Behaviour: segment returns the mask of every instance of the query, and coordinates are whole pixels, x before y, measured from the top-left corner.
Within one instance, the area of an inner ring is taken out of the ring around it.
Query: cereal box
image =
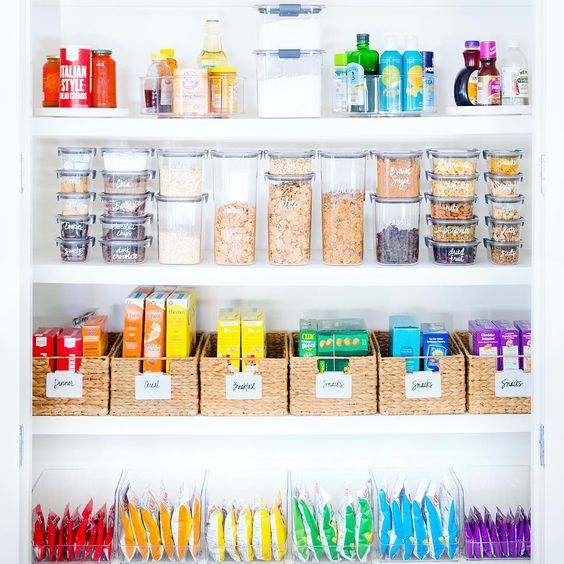
[[[448,355],[449,345],[449,335],[443,323],[421,323],[422,352],[423,360],[422,362],[424,371],[439,371],[439,359]]]
[[[392,315],[389,319],[389,327],[390,331],[389,340],[389,355],[393,357],[419,357],[421,344],[421,332],[414,319],[408,316],[396,315]],[[407,372],[414,372],[419,370],[420,366],[420,358],[406,359],[406,368]]]
[[[467,323],[470,336],[469,341],[470,353],[475,356],[497,356],[499,353],[499,329],[489,320],[480,319],[478,320],[471,320]]]
[[[107,353],[108,342],[107,323],[108,319],[108,315],[96,315],[89,318],[82,326],[83,356],[86,357],[96,357],[103,356]]]
[[[231,365],[238,372],[240,368],[241,346],[241,328],[240,313],[237,308],[223,308],[219,310],[218,319],[217,346],[217,358],[232,358]]]
[[[308,357],[317,356],[317,331],[318,323],[316,319],[300,319],[299,340],[298,347],[299,345],[299,357]]]
[[[143,335],[144,323],[145,301],[148,296],[153,292],[153,288],[149,287],[138,287],[125,299],[124,314],[124,326],[122,356],[125,358],[140,358],[143,354]]]
[[[57,356],[67,358],[58,358],[56,364],[57,370],[68,370],[75,371],[79,369],[81,364],[81,358],[74,357],[81,357],[83,352],[82,341],[82,330],[79,328],[65,328],[57,335]]]
[[[192,288],[182,288],[180,287],[170,294],[166,301],[166,356],[179,358],[188,357],[192,354],[192,350],[195,344],[195,312],[196,308],[195,295],[195,290]],[[166,367],[166,371],[170,371],[170,364],[167,360]]]
[[[242,371],[252,371],[256,370],[256,359],[260,358],[264,358],[266,345],[265,320],[264,310],[261,308],[252,308],[243,310],[241,314],[241,333]]]
[[[51,357],[56,356],[56,342],[58,334],[63,330],[59,327],[54,327],[52,328],[39,328],[34,332],[32,346],[33,344],[33,357]],[[56,363],[52,357],[49,361],[50,370],[54,372]]]
[[[162,372],[165,367],[165,362],[159,358],[165,356],[166,336],[166,300],[171,292],[154,292],[146,298],[145,305],[144,344],[144,349],[143,356],[150,359],[154,358],[159,360],[145,360],[143,363],[143,370],[147,372]]]
[[[498,370],[515,370],[519,369],[519,331],[512,321],[504,320],[494,320],[493,323],[499,330],[499,342],[498,353],[500,356],[498,359]]]
[[[531,339],[531,322],[528,320],[519,320],[514,322],[515,325],[519,332],[520,339],[519,346],[519,355],[531,355],[532,348]],[[531,358],[520,358],[519,363],[519,367],[527,372],[531,372]]]

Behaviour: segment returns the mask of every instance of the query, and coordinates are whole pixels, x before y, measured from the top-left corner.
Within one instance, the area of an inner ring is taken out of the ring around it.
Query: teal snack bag
[[[441,482],[439,494],[439,502],[444,538],[444,543],[446,548],[447,556],[452,560],[457,555],[459,544],[459,532],[458,528],[455,503],[447,481],[446,479]]]
[[[323,554],[323,549],[321,541],[319,528],[313,513],[313,510],[309,494],[303,485],[299,494],[299,506],[303,521],[304,527],[306,532],[307,544],[310,551],[313,557],[314,561],[319,561]]]
[[[357,493],[358,510],[356,514],[355,535],[357,555],[360,562],[366,562],[374,537],[374,524],[371,505],[369,485],[364,485],[366,486]]]
[[[342,557],[350,561],[354,559],[356,551],[355,540],[356,514],[354,504],[354,500],[349,490],[348,484],[346,484],[343,498],[337,512],[337,519],[338,539],[337,550]]]
[[[405,560],[409,560],[413,554],[414,550],[414,528],[412,514],[412,503],[410,496],[407,492],[407,483],[404,486],[404,491],[400,499],[402,516],[402,524],[404,537],[403,540],[404,547],[403,558]]]
[[[439,488],[436,482],[432,482],[427,493],[424,497],[424,505],[427,517],[427,532],[429,539],[431,557],[436,560],[440,559],[445,551],[444,537],[440,513],[439,494]]]
[[[403,477],[397,481],[392,492],[391,501],[391,509],[393,533],[390,537],[390,559],[394,559],[400,552],[403,546],[404,533],[403,532],[403,523],[400,500],[404,490],[403,485],[404,480]]]
[[[390,547],[390,534],[392,527],[392,519],[390,502],[387,491],[387,485],[384,481],[384,485],[380,486],[378,491],[379,509],[379,528],[380,552],[382,557],[386,556]]]
[[[299,506],[299,490],[295,487],[292,498],[292,506],[293,526],[292,530],[293,538],[297,551],[299,559],[305,562],[308,561],[309,553],[306,530],[305,529],[301,512]]]
[[[319,528],[321,541],[325,554],[330,561],[339,561],[339,556],[337,549],[337,526],[334,511],[331,503],[331,498],[327,492],[317,483],[315,489],[314,502],[315,514]]]
[[[426,524],[424,517],[424,504],[423,502],[428,485],[428,482],[422,480],[419,485],[412,503],[412,511],[413,525],[415,540],[415,554],[418,559],[422,560],[429,554],[429,543]]]

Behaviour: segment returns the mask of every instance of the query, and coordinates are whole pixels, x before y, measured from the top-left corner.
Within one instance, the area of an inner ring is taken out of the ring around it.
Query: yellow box
[[[241,344],[241,328],[240,313],[237,308],[223,308],[219,310],[218,319],[217,346],[217,358],[232,358],[231,365],[238,371],[240,370]]]
[[[251,308],[244,310],[241,314],[241,340],[242,358],[247,360],[242,361],[243,371],[253,371],[256,367],[256,358],[265,358],[265,317],[263,308]]]
[[[168,297],[166,303],[166,356],[171,357],[184,358],[190,356],[192,348],[191,319],[191,311],[193,299],[192,293],[192,289],[176,288]],[[170,362],[166,362],[166,371],[170,371]]]

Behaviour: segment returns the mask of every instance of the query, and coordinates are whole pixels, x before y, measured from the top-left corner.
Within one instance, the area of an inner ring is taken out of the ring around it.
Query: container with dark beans
[[[135,264],[144,263],[146,256],[146,249],[152,244],[152,236],[140,241],[122,240],[100,240],[102,251],[102,255],[105,262],[121,264]]]
[[[473,264],[476,259],[476,253],[479,243],[475,240],[467,243],[457,242],[441,242],[435,241],[429,237],[425,237],[426,246],[431,249],[435,263],[445,265],[466,265]]]
[[[97,216],[93,215],[81,216],[67,216],[60,214],[57,217],[57,222],[60,226],[60,237],[66,239],[84,239],[88,237],[90,225],[94,224]]]
[[[153,216],[150,213],[140,217],[127,217],[121,216],[115,217],[104,215],[100,216],[100,222],[102,226],[102,239],[107,240],[128,240],[139,241],[145,239],[147,232],[147,227],[152,221]]]
[[[59,237],[57,240],[57,245],[59,246],[61,258],[63,262],[83,262],[87,260],[89,248],[95,243],[95,239],[92,237],[88,237],[81,239],[67,239]]]
[[[155,177],[155,170],[147,170],[145,171],[128,171],[122,172],[102,171],[101,174],[103,178],[104,188],[104,192],[108,194],[144,194],[148,192],[150,188],[150,181]]]
[[[141,217],[145,215],[146,211],[147,202],[153,199],[153,192],[147,192],[139,195],[108,194],[102,193],[100,197],[102,201],[105,215],[113,217],[118,216],[132,216]]]

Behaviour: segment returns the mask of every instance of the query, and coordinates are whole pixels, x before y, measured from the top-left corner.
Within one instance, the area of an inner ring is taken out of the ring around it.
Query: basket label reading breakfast
[[[61,398],[80,399],[83,395],[83,375],[72,370],[57,370],[46,374],[46,383],[45,396],[48,398]]]
[[[316,398],[321,399],[352,399],[352,380],[351,375],[342,371],[328,371],[326,372],[318,373],[316,376]]]
[[[532,373],[521,370],[506,370],[495,373],[495,397],[516,397],[527,398],[531,397],[532,381]]]
[[[258,400],[262,399],[262,376],[255,372],[235,372],[226,376],[225,384],[226,388],[226,400]]]
[[[166,374],[161,372],[145,372],[135,377],[135,400],[172,400],[172,380],[170,374]]]
[[[442,397],[442,379],[439,371],[415,371],[406,373],[405,380],[405,397],[408,399],[415,399],[438,398]]]

